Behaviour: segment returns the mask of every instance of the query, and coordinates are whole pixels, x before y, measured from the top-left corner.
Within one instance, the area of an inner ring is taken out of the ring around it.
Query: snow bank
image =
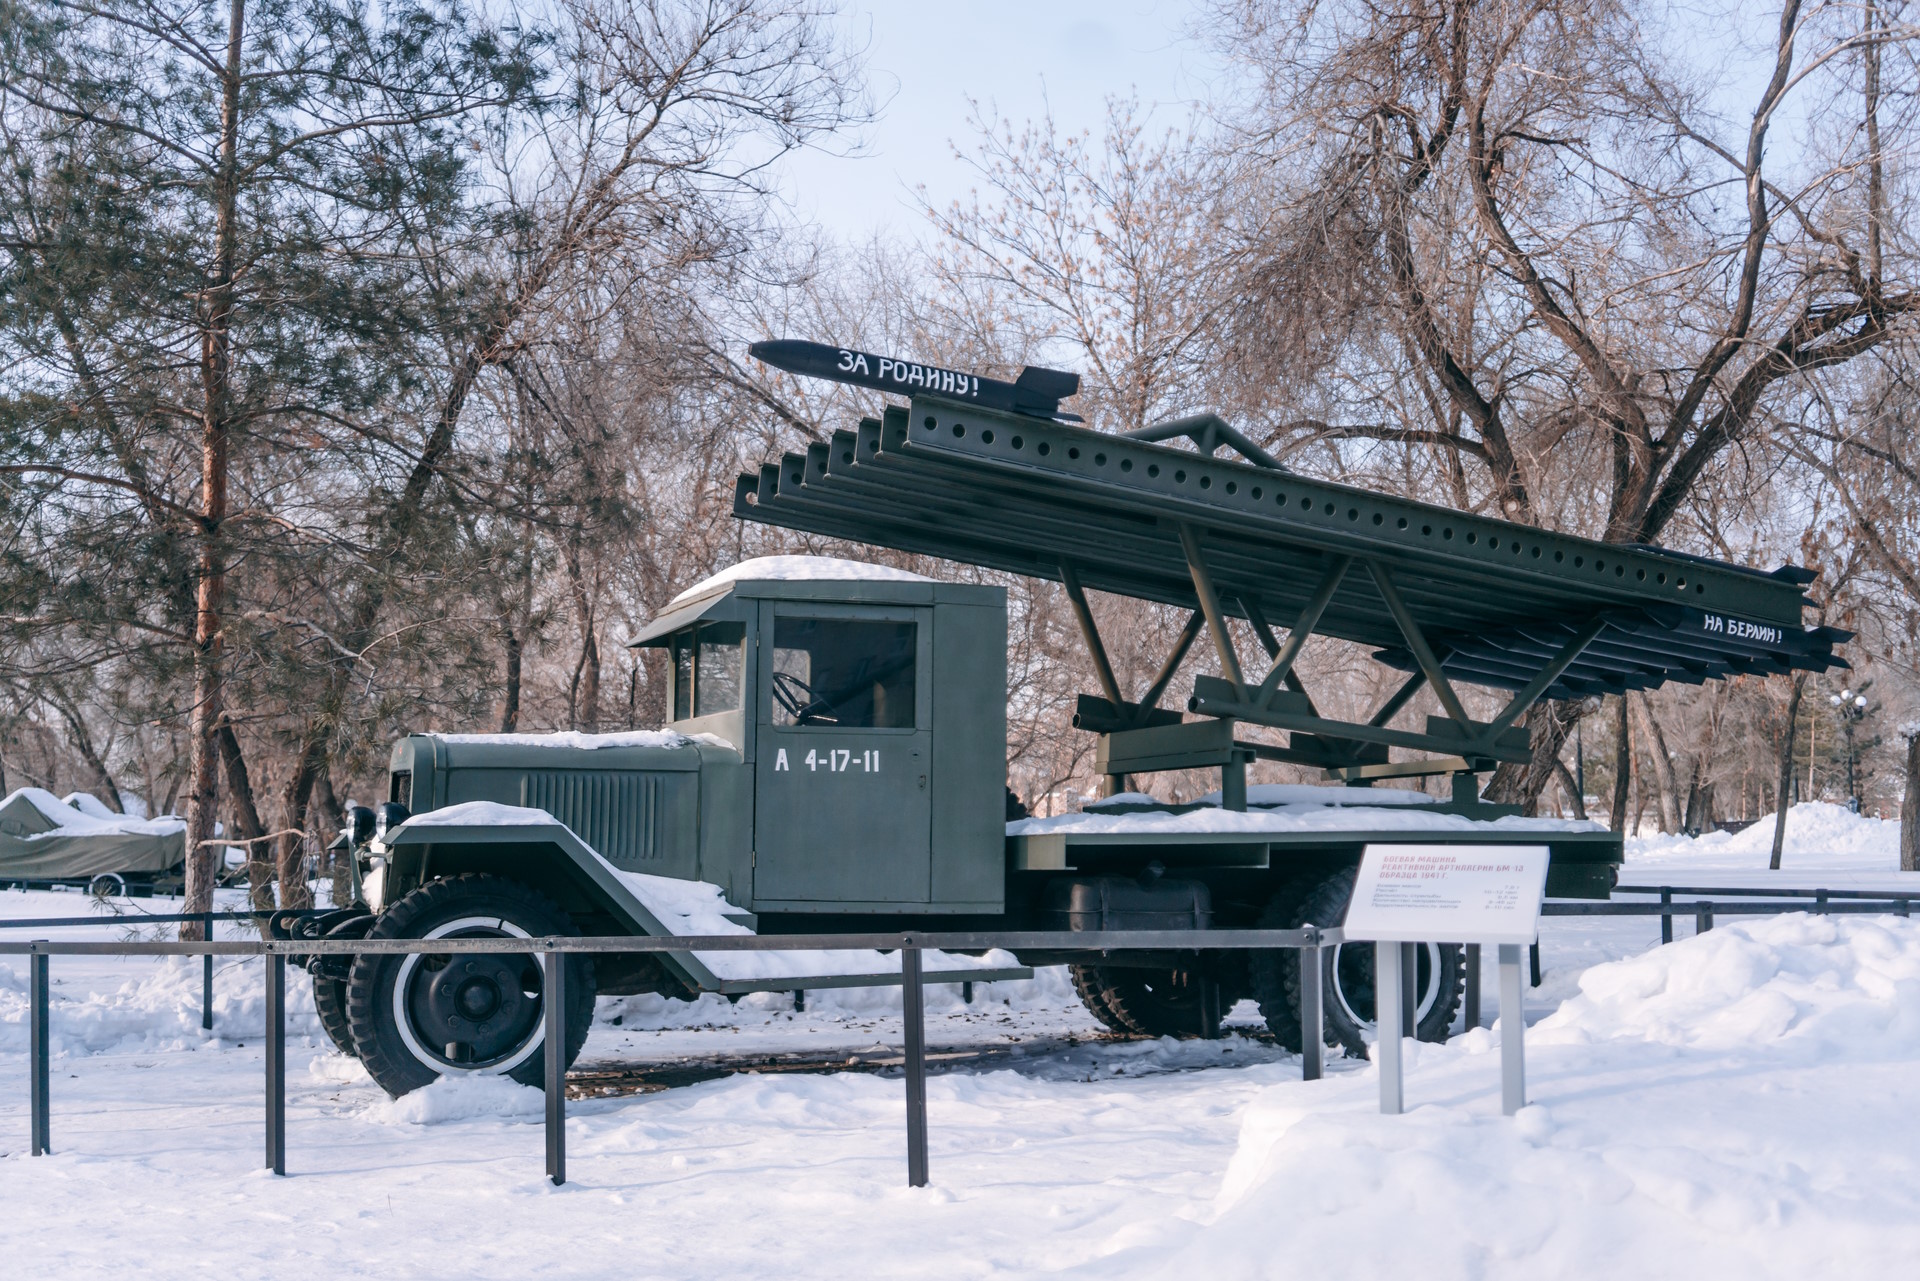
[[[1903,1099],[1920,1051],[1920,921],[1792,916],[1746,921],[1585,971],[1578,993],[1528,1032],[1528,1087],[1536,1102],[1509,1121],[1498,1116],[1495,1038],[1479,1030],[1444,1046],[1420,1045],[1405,1116],[1377,1116],[1374,1069],[1267,1087],[1244,1108],[1237,1145],[1212,1208],[1189,1227],[1144,1228],[1099,1262],[1102,1278],[1202,1275],[1216,1281],[1273,1276],[1275,1224],[1284,1225],[1286,1259],[1333,1259],[1346,1275],[1442,1278],[1810,1276],[1908,1276],[1920,1244],[1910,1188],[1919,1129]]]
[[[32,840],[36,836],[95,834],[171,835],[185,830],[185,820],[171,816],[147,820],[113,813],[94,797],[75,794],[87,805],[84,809],[68,803],[47,790],[36,787],[23,787],[0,799],[0,809],[21,798],[55,825],[56,832],[17,836],[12,839]]]
[[[66,958],[53,957],[50,967],[50,1049],[57,1055],[106,1051],[178,1049],[205,1042],[208,1034],[201,1029],[202,961],[197,957],[171,957],[127,964],[137,975],[110,989],[87,981],[69,982],[61,973]],[[255,1041],[265,1034],[265,969],[263,960],[216,963],[213,1036],[224,1041]],[[0,1052],[27,1052],[29,1003],[25,964],[0,964]],[[311,983],[297,970],[288,974],[286,1007],[288,1035],[314,1037],[321,1031],[313,1005]]]
[[[742,581],[886,581],[927,583],[937,581],[918,574],[885,566],[826,556],[785,555],[751,558],[705,579],[675,596],[669,603],[669,607],[705,594],[728,583]]]
[[[379,1099],[361,1113],[366,1119],[389,1125],[429,1126],[469,1120],[544,1119],[544,1096],[541,1090],[521,1084],[503,1076],[483,1075],[444,1076],[397,1099]]]
[[[1896,871],[1899,866],[1899,823],[1850,812],[1845,806],[1822,802],[1803,802],[1788,808],[1782,863],[1783,870]],[[1771,814],[1738,833],[1714,832],[1695,838],[1683,835],[1634,838],[1627,841],[1625,879],[1644,869],[1766,870],[1770,859],[1775,819]]]
[[[1920,922],[1893,917],[1791,915],[1743,920],[1628,959],[1591,967],[1579,978],[1579,993],[1534,1027],[1529,1038],[1541,1044],[1579,1044],[1627,1038],[1675,1046],[1721,1049],[1785,1044],[1815,1056],[1843,1057],[1866,1049],[1920,1054]]]

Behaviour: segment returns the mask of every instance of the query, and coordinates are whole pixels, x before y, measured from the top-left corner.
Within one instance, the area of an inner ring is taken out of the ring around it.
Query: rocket
[[[1059,401],[1078,393],[1079,374],[1026,366],[1012,383],[963,372],[810,341],[784,339],[755,342],[748,347],[750,356],[790,373],[911,396],[923,394],[1037,418],[1078,422],[1080,417],[1059,411]]]

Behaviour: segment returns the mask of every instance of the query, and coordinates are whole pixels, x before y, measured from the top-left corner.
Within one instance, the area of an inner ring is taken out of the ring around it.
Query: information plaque
[[[1347,939],[1388,942],[1453,941],[1492,944],[1529,944],[1535,941],[1550,851],[1545,846],[1408,844],[1367,845],[1343,928]]]

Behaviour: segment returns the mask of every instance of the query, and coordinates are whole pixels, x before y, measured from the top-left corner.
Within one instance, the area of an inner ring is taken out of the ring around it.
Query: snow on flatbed
[[[1654,919],[1548,919],[1541,940],[1547,982],[1528,994],[1530,1108],[1511,1121],[1498,1115],[1498,1029],[1478,1028],[1409,1054],[1407,1116],[1380,1117],[1372,1066],[1335,1058],[1325,1081],[1300,1082],[1297,1060],[1244,1035],[1210,1043],[1106,1042],[1053,970],[1028,983],[982,985],[969,1007],[952,987],[930,991],[929,1043],[998,1047],[991,1070],[938,1070],[929,1083],[932,1188],[905,1188],[902,1083],[873,1072],[750,1075],[570,1105],[568,1186],[544,1183],[538,1093],[495,1081],[443,1083],[393,1103],[323,1043],[300,982],[290,986],[289,1179],[262,1174],[259,963],[222,964],[215,1037],[198,1032],[198,963],[54,957],[53,1157],[25,1157],[24,964],[0,973],[0,1191],[19,1209],[0,1230],[13,1273],[70,1277],[314,1271],[345,1277],[951,1277],[1252,1278],[1322,1270],[1362,1277],[1905,1277],[1920,1254],[1920,1133],[1910,1084],[1920,1066],[1920,919],[1793,916],[1739,921],[1661,949]],[[805,1014],[776,994],[680,1005],[644,997],[603,999],[582,1063],[664,1062],[728,1052],[864,1050],[900,1045],[897,991],[810,992]],[[86,905],[81,895],[0,893],[0,916],[54,915]],[[1690,871],[1682,844],[1647,841],[1633,850],[1659,853],[1662,874]],[[1821,851],[1789,844],[1789,861],[1816,875]]]

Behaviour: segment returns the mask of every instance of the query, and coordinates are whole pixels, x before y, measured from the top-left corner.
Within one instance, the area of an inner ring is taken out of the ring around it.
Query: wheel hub
[[[414,1041],[426,1056],[449,1067],[483,1071],[515,1057],[542,1030],[541,972],[531,954],[506,953],[467,955],[427,954],[400,974],[397,1008],[410,1023]],[[443,937],[512,937],[499,929],[469,928]]]

